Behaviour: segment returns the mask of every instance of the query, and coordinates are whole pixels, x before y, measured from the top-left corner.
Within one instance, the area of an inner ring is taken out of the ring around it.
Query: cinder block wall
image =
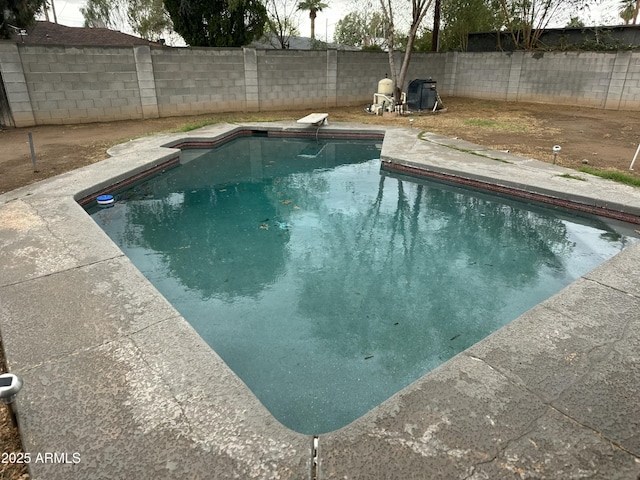
[[[83,47],[37,46],[26,45],[19,48],[23,71],[32,108],[35,124],[59,124],[79,121],[90,122],[140,118],[142,113],[137,73],[133,50],[129,47]]]
[[[616,64],[612,76],[612,84],[609,90],[609,94],[615,88],[621,88],[620,101],[617,107],[621,110],[636,110],[640,109],[640,52],[624,52],[628,55],[616,57]],[[611,107],[615,109],[615,101]],[[619,65],[620,71],[616,69]],[[615,98],[615,94],[610,96]],[[626,72],[624,73],[626,64]],[[624,80],[621,79],[624,75]]]
[[[525,54],[518,86],[518,101],[569,104],[601,108],[605,106],[612,73],[617,53],[570,52],[551,54],[546,53],[534,54]]]
[[[457,65],[455,79],[455,83],[452,87],[454,95],[470,97],[505,100],[508,89],[512,57],[499,52],[485,52],[482,57],[482,62],[478,62],[478,58],[472,53],[457,53]]]
[[[456,53],[450,53],[445,66],[444,83],[438,86],[441,94],[488,99],[573,105],[620,110],[640,110],[640,52],[622,51],[616,52],[525,52],[514,52]]]
[[[377,91],[378,83],[387,74],[391,79],[388,54],[376,52],[361,52],[339,51],[337,57],[338,65],[337,88],[337,97],[336,102],[338,106],[363,104],[363,106],[372,103],[373,95]]]
[[[612,69],[610,81],[608,85],[605,108],[617,110],[629,110],[638,109],[640,105],[640,54],[637,52],[619,52],[615,57]]]
[[[425,53],[421,54],[413,54],[409,67],[407,85],[403,86],[406,90],[409,81],[415,79],[431,79],[436,81],[436,87],[441,94],[450,95],[451,88],[449,84],[451,80],[446,76],[447,55],[439,53]],[[401,65],[402,58],[401,56],[397,65]]]
[[[335,74],[335,69],[329,72],[331,58],[335,52],[325,51],[277,50],[258,50],[257,56],[259,95],[259,106],[262,111],[313,108],[326,108],[328,100],[328,89]]]
[[[306,110],[370,104],[379,80],[389,73],[388,54],[383,52],[316,51],[192,48],[111,47],[107,48],[16,45],[10,42],[0,42],[0,70],[12,117],[16,126],[59,123],[74,123],[198,114],[233,111]],[[622,51],[618,52],[553,52],[413,53],[407,80],[433,77],[442,96],[462,96],[489,99],[578,105],[618,110],[640,109],[640,52]],[[397,52],[395,59],[397,69],[401,65],[403,54]]]
[[[0,76],[2,80],[0,88],[4,90],[9,111],[3,111],[0,117],[5,125],[20,126],[35,125],[32,106],[26,82],[20,54],[16,45],[8,42],[0,42]],[[1,102],[0,107],[5,106],[5,102]]]
[[[246,107],[246,98],[243,49],[182,48],[178,49],[163,49],[151,49],[159,117],[200,114],[224,111],[244,111]]]

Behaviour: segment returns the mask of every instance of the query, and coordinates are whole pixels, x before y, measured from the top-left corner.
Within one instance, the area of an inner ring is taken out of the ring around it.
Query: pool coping
[[[279,424],[245,386],[86,214],[78,202],[118,183],[171,165],[177,158],[173,145],[185,140],[195,144],[223,138],[243,130],[270,130],[285,134],[321,135],[331,132],[385,133],[381,158],[385,168],[412,174],[424,172],[455,182],[471,181],[625,214],[625,218],[640,217],[640,190],[565,168],[409,128],[373,126],[333,122],[327,127],[301,127],[293,122],[219,124],[189,132],[141,138],[109,149],[109,159],[0,196],[0,328],[9,370],[22,376],[26,384],[16,403],[25,451],[31,453],[31,479],[102,478],[377,478],[571,478],[587,474],[594,478],[637,478],[640,473],[640,303],[640,241],[482,341],[426,375],[350,425],[317,438],[293,432]]]

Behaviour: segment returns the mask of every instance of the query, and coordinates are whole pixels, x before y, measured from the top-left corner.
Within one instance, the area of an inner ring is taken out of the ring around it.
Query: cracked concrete
[[[57,452],[80,453],[79,463],[34,463],[29,467],[33,480],[125,478],[209,478],[356,479],[523,479],[637,479],[640,473],[640,245],[636,243],[568,287],[403,390],[349,426],[317,437],[317,464],[314,468],[314,437],[293,432],[278,423],[247,388],[82,210],[77,200],[175,158],[176,150],[166,147],[183,141],[212,141],[233,133],[240,127],[224,123],[188,133],[143,138],[112,148],[110,159],[0,196],[0,326],[9,369],[25,378],[25,386],[16,403],[25,451],[34,453]],[[559,176],[572,171],[453,139],[409,129],[387,128],[381,156],[386,167],[439,174],[456,181],[476,181],[639,218],[640,191],[584,174],[585,182]],[[333,123],[321,131],[380,132],[380,127]],[[292,122],[244,124],[245,129],[301,130]]]

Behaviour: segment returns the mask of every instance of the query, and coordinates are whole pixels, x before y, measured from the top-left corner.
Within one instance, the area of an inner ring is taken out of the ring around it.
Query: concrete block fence
[[[389,74],[388,53],[327,50],[258,50],[251,48],[152,48],[148,46],[114,47],[93,47],[14,44],[0,41],[0,101],[0,121],[19,127],[44,124],[77,123],[176,116],[234,111],[317,110],[338,106],[365,105],[371,102],[379,80]],[[408,79],[434,78],[441,96],[460,96],[488,99],[565,104],[617,110],[640,110],[640,52],[621,51],[617,52],[581,52],[533,53],[527,52],[429,53],[413,54]],[[396,65],[401,65],[402,55],[396,54]]]

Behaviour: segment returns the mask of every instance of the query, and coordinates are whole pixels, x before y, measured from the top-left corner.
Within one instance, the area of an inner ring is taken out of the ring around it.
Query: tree
[[[431,41],[432,51],[438,52],[440,47],[440,35],[441,15],[442,11],[441,0],[435,0],[434,13],[434,19],[433,24],[432,37]]]
[[[590,4],[595,4],[596,0],[499,0],[500,10],[503,16],[504,23],[510,32],[515,47],[530,50],[535,48],[539,39],[543,32],[548,26],[550,21],[562,15],[588,8]]]
[[[416,37],[413,48],[415,52],[423,52],[421,53],[431,52],[435,51],[433,45],[434,35],[434,31],[425,26],[423,26]]]
[[[88,0],[85,7],[80,7],[80,11],[84,18],[84,26],[90,28],[108,28],[113,30],[122,31],[127,30],[128,25],[127,18],[128,0]]]
[[[326,50],[328,49],[328,45],[325,41],[315,39],[311,39],[309,45],[310,49],[313,50]]]
[[[245,45],[262,36],[267,19],[267,12],[265,6],[258,0],[164,0],[165,6],[173,22],[174,28],[190,46],[237,47]]]
[[[162,0],[88,0],[86,6],[79,8],[85,20],[84,25],[91,28],[107,28],[120,31],[126,31],[131,30],[140,37],[150,40],[156,40],[172,29],[171,19],[165,9]]]
[[[336,25],[333,38],[336,43],[344,45],[360,46],[365,43],[366,31],[365,19],[358,12],[350,12],[338,21]]]
[[[298,9],[304,11],[309,11],[309,17],[311,21],[311,40],[315,39],[315,20],[317,13],[328,7],[328,5],[320,0],[303,0],[298,4]]]
[[[384,44],[384,36],[385,28],[383,16],[379,12],[369,13],[361,13],[353,11],[349,13],[337,22],[334,34],[334,41],[339,44],[365,47],[380,46]]]
[[[442,18],[444,26],[442,31],[440,43],[441,47],[440,50],[454,50],[467,51],[468,47],[468,34],[472,32],[492,31],[497,30],[501,27],[501,18],[499,14],[499,6],[497,0],[467,0],[463,1],[450,1],[444,2],[442,9]]]
[[[401,102],[401,91],[407,75],[415,40],[421,24],[433,0],[411,0],[412,7],[411,12],[411,20],[406,47],[399,73],[397,71],[395,66],[394,49],[394,40],[395,30],[393,4],[393,0],[380,0],[381,5],[386,23],[388,25],[387,34],[387,38],[389,62],[393,83],[394,97],[397,104]]]
[[[173,29],[171,19],[165,8],[162,0],[129,0],[129,7],[127,11],[129,21],[135,32],[143,38],[151,40],[156,40],[161,37],[164,33]]]
[[[629,24],[633,18],[635,14],[635,0],[623,0],[620,4],[619,16],[624,20],[625,26]]]
[[[584,28],[585,26],[584,22],[577,16],[572,16],[566,26],[568,28]]]
[[[266,31],[269,35],[269,41],[276,46],[283,49],[289,48],[289,40],[291,36],[298,34],[298,23],[296,17],[298,0],[267,0],[266,3],[267,16]]]
[[[35,23],[35,15],[46,7],[46,0],[0,0],[0,38],[10,38],[15,31],[14,29],[27,29]]]
[[[636,24],[638,15],[638,12],[640,8],[640,0],[620,0],[620,6],[619,15],[624,21],[627,26],[630,23]]]

